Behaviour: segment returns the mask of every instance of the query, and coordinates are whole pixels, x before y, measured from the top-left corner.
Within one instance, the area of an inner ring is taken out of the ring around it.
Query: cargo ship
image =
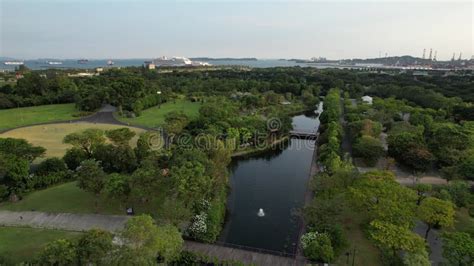
[[[76,62],[79,64],[87,64],[89,60],[85,59],[81,59]]]

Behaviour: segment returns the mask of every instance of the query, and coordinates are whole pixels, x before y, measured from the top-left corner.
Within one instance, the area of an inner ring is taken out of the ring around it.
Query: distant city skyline
[[[425,48],[427,58],[430,50],[437,51],[437,60],[449,60],[455,52],[457,60],[460,51],[467,60],[473,55],[473,46],[474,5],[472,1],[429,2],[425,1],[406,2],[338,1],[333,2],[311,1],[261,1],[257,2],[243,1],[123,1],[100,0],[96,1],[28,0],[0,0],[0,56],[22,59],[51,58],[63,59],[72,58],[153,58],[161,56],[214,57],[298,58],[325,57],[329,59],[366,58],[409,55],[421,57]]]

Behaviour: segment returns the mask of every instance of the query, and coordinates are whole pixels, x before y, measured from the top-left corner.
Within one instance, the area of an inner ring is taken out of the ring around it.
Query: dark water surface
[[[234,159],[230,167],[231,175],[230,181],[232,190],[228,199],[229,216],[221,237],[221,241],[234,244],[290,253],[294,253],[299,232],[301,228],[301,222],[298,210],[304,205],[304,197],[307,187],[314,145],[314,140],[291,139],[289,143],[278,149],[250,158]],[[293,120],[293,129],[306,131],[317,130],[320,121],[314,113],[295,116]],[[265,216],[260,218],[257,214],[260,207],[264,210]]]
[[[58,60],[39,60],[24,60],[24,65],[33,70],[50,69],[92,69],[100,67],[108,67],[108,59],[92,59],[84,64],[79,64],[76,59]],[[256,68],[281,67],[291,67],[296,66],[307,67],[326,68],[341,67],[337,65],[323,65],[313,64],[297,63],[293,61],[270,59],[261,59],[257,60],[207,60],[208,63],[218,66],[223,65],[233,65],[248,66]],[[141,66],[147,61],[152,59],[112,59],[114,63],[113,67],[118,67]],[[0,60],[0,69],[9,70],[13,70],[19,66],[12,65],[4,65],[4,60]],[[59,61],[63,63],[59,65],[49,65],[47,61]]]

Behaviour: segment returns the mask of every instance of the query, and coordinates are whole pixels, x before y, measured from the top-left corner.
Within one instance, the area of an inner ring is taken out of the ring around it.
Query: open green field
[[[21,126],[30,125],[47,122],[64,121],[75,119],[78,119],[72,115],[77,112],[74,105],[75,104],[56,104],[54,105],[46,105],[40,106],[19,108],[0,110],[0,130],[4,130]]]
[[[35,253],[41,250],[49,242],[59,239],[70,239],[77,238],[82,233],[57,230],[54,230],[29,228],[9,227],[0,227],[0,257],[7,259],[8,263],[16,264],[34,257]]]
[[[171,101],[163,104],[159,106],[153,107],[143,111],[141,115],[135,118],[131,118],[117,117],[121,122],[128,123],[131,125],[138,125],[153,128],[163,124],[166,114],[173,111],[181,111],[185,113],[188,117],[194,118],[198,116],[199,109],[201,105],[199,102],[191,102],[183,99],[179,99],[175,102]]]
[[[124,126],[105,124],[97,124],[82,122],[80,123],[64,123],[58,124],[40,125],[16,129],[0,134],[0,138],[21,138],[26,140],[34,145],[37,145],[46,148],[46,157],[62,157],[65,153],[67,149],[71,147],[71,145],[62,143],[64,137],[68,134],[84,130],[90,128],[96,128],[104,130],[107,130],[119,128],[123,128]],[[131,127],[129,128],[138,134],[131,141],[132,147],[135,146],[139,134],[146,130]]]
[[[0,203],[0,210],[19,211],[29,211],[33,210],[38,211],[56,213],[96,213],[95,202],[95,196],[77,187],[76,182],[69,182],[63,184],[32,192],[19,201],[14,203],[10,202],[4,202]],[[162,186],[155,194],[160,196],[153,202],[144,203],[138,202],[131,202],[126,206],[132,206],[137,213],[159,214],[164,211],[162,205],[165,199],[166,195],[165,191],[170,188],[166,186]],[[117,201],[101,196],[98,202],[98,208],[97,213],[104,214],[126,215],[126,208],[125,204],[121,204]]]
[[[14,211],[30,211],[32,210],[46,212],[58,213],[62,212],[67,213],[95,213],[95,196],[77,187],[76,182],[69,182],[42,190],[39,190],[27,195],[21,200],[15,203],[9,202],[0,203],[0,209]],[[125,214],[125,210],[122,210],[119,203],[109,199],[101,198],[98,205],[99,212],[103,214]]]

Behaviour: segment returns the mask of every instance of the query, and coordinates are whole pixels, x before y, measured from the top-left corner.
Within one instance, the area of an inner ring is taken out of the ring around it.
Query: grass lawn
[[[16,129],[0,134],[0,138],[5,138],[9,137],[14,138],[21,138],[25,139],[31,143],[46,148],[46,157],[62,157],[67,149],[71,147],[71,145],[62,143],[63,138],[68,134],[75,132],[84,130],[88,128],[96,128],[106,130],[125,127],[116,125],[87,123],[83,123],[68,123],[45,125],[40,125]],[[130,141],[132,146],[136,145],[136,142],[140,133],[145,131],[143,129],[133,128],[129,128],[138,134]]]
[[[163,124],[166,114],[173,111],[181,111],[190,117],[194,118],[198,116],[198,112],[201,105],[201,103],[197,102],[192,102],[183,99],[179,99],[175,102],[171,101],[163,104],[160,106],[153,107],[143,111],[141,115],[135,118],[131,118],[117,117],[120,121],[134,125],[147,126],[145,127],[153,128]]]
[[[361,214],[351,210],[346,210],[344,214],[343,224],[346,235],[348,239],[349,245],[348,249],[342,253],[336,262],[337,265],[352,265],[353,254],[355,247],[355,252],[354,265],[382,265],[381,256],[380,252],[365,235],[362,229],[361,223],[362,219]],[[345,254],[348,252],[350,253],[349,260]]]
[[[70,239],[77,238],[82,233],[57,230],[27,228],[11,227],[0,227],[0,255],[8,259],[8,261],[14,264],[33,258],[36,252],[40,251],[49,242],[59,239]]]
[[[19,108],[0,110],[0,130],[4,130],[21,126],[30,125],[46,122],[63,121],[77,119],[77,117],[73,117],[73,114],[78,112],[75,108],[74,104],[58,104],[54,105],[44,105],[40,106]]]
[[[9,202],[0,203],[0,210],[21,211],[31,211],[31,210],[55,213],[95,213],[95,196],[77,187],[76,182],[70,182],[51,187],[46,189],[33,192],[27,195],[21,200],[15,203]],[[136,213],[147,213],[157,215],[167,210],[162,210],[162,205],[165,199],[166,195],[167,186],[162,186],[155,194],[155,200],[149,203],[131,202],[126,206],[133,206]],[[110,214],[125,215],[125,204],[121,204],[117,201],[101,196],[98,202],[98,213],[103,214]]]
[[[57,213],[61,212],[70,213],[95,213],[95,197],[90,193],[84,191],[77,187],[75,182],[70,182],[37,191],[27,195],[20,201],[14,203],[6,202],[0,204],[0,209],[14,211],[28,211],[32,210],[39,211]],[[109,199],[101,198],[99,201],[99,212],[103,214],[125,214],[124,209],[121,209],[119,203]]]

